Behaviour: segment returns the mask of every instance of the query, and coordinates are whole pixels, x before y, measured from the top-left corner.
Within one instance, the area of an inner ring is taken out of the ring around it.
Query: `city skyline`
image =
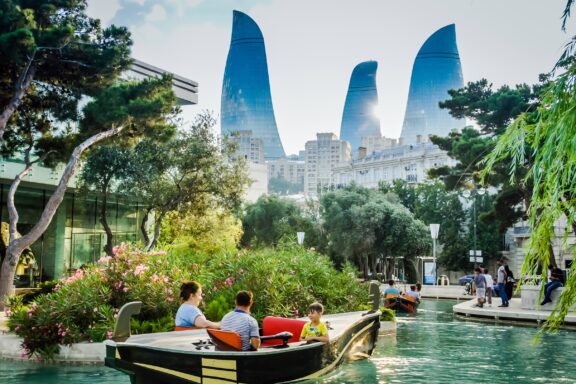
[[[465,82],[486,78],[497,87],[505,84],[536,83],[539,73],[550,71],[574,31],[570,22],[566,34],[560,28],[565,1],[531,2],[513,0],[502,2],[493,0],[477,1],[448,0],[440,2],[408,1],[400,3],[385,1],[365,1],[337,4],[324,0],[309,2],[298,0],[288,2],[275,0],[253,1],[151,0],[89,0],[89,14],[101,18],[104,24],[126,25],[132,31],[134,42],[133,57],[180,74],[199,82],[199,106],[184,108],[184,117],[188,120],[199,111],[207,109],[219,114],[222,81],[231,31],[232,10],[237,9],[250,15],[259,25],[265,38],[272,100],[279,133],[287,155],[295,153],[304,148],[305,141],[314,139],[317,132],[339,132],[350,73],[358,62],[373,60],[378,62],[377,88],[380,102],[377,111],[380,118],[382,135],[394,138],[399,137],[406,107],[412,64],[420,47],[433,31],[455,22]]]

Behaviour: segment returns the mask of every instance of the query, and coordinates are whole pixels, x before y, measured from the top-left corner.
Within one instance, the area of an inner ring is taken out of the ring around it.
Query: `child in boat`
[[[416,286],[417,285],[411,285],[410,287],[410,291],[408,292],[406,292],[406,296],[409,296],[414,298],[416,302],[420,303],[420,293],[417,291]]]
[[[309,306],[308,312],[309,322],[305,324],[302,330],[300,338],[302,340],[308,341],[308,342],[312,341],[329,342],[328,329],[326,324],[321,321],[321,317],[324,311],[322,304],[315,302]]]

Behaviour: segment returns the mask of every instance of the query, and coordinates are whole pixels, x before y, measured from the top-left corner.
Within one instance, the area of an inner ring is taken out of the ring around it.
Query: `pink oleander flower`
[[[174,300],[174,298],[170,296],[166,299],[170,302],[173,302]]]
[[[113,336],[113,332],[111,331],[107,331],[106,335],[108,339],[111,339]]]
[[[101,257],[98,261],[98,263],[107,263],[114,258],[111,256],[103,256],[105,257]]]
[[[138,276],[144,273],[148,268],[147,266],[143,264],[140,264],[136,266],[134,273],[134,275]]]
[[[114,288],[118,290],[119,289],[121,288],[123,283],[119,281],[116,281],[114,284]]]
[[[161,278],[155,273],[151,276],[151,280],[154,282],[158,282]]]
[[[128,287],[124,287],[123,290],[123,292],[128,292],[129,288],[128,290]]]

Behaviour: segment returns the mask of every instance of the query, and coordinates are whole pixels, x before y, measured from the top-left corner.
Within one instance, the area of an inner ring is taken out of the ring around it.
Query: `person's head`
[[[239,307],[250,307],[253,303],[253,293],[250,291],[239,291],[236,296],[236,305]]]
[[[504,264],[504,259],[500,258],[502,259],[498,259],[497,262],[498,265],[501,266]]]
[[[489,271],[488,268],[484,268],[483,272],[484,274],[488,274]]]
[[[197,301],[196,305],[201,302],[202,296],[202,287],[198,282],[194,281],[186,281],[181,284],[180,290],[180,297],[183,301],[187,301],[190,299]]]
[[[392,279],[388,281],[388,283],[392,288],[394,285],[394,279],[393,281]]]
[[[324,311],[324,308],[322,304],[318,302],[313,302],[315,303],[310,304],[308,308],[308,316],[311,321],[319,321]]]
[[[411,291],[416,291],[416,285],[411,285],[410,287]]]
[[[417,291],[419,292],[421,291],[421,287],[422,287],[421,283],[417,283],[416,286]]]
[[[482,273],[482,272],[481,268],[478,267],[474,269],[475,275],[478,275]]]

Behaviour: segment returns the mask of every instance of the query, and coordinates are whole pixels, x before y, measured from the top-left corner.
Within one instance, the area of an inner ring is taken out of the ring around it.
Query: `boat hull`
[[[303,342],[291,343],[286,348],[276,347],[263,348],[254,352],[226,352],[214,350],[213,346],[204,344],[199,347],[181,348],[163,347],[161,342],[138,342],[138,335],[123,343],[107,342],[107,356],[105,362],[107,366],[120,370],[130,375],[133,384],[172,383],[273,383],[294,381],[316,377],[329,371],[345,360],[369,357],[373,350],[378,336],[380,312],[363,315],[358,313],[357,318],[328,343],[308,343]],[[197,340],[202,337],[207,338],[205,331],[184,331],[182,336]],[[330,323],[338,323],[337,315],[333,315],[335,320]]]

